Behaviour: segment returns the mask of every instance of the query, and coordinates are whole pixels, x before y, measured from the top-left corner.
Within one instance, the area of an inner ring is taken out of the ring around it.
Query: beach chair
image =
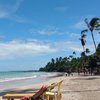
[[[23,93],[25,94],[21,93],[8,93],[2,97],[3,99],[10,100],[18,99],[19,100],[42,100],[43,95],[44,97],[43,93],[45,93],[47,89],[47,87],[46,86],[42,86],[36,93]]]
[[[62,79],[60,82],[51,84],[47,89],[47,93],[46,91],[45,93],[46,98],[45,96],[46,100],[61,100],[61,92],[60,87],[63,81]],[[57,88],[56,92],[51,91],[56,87],[57,87]]]
[[[26,93],[22,94],[20,93],[16,93],[12,94],[14,93],[9,93],[5,94],[2,98],[8,100],[12,100],[16,99],[23,100],[61,100],[61,95],[60,86],[63,81],[62,79],[60,82],[51,84],[50,86],[43,86],[35,93]],[[56,86],[58,88],[56,92],[52,91]]]

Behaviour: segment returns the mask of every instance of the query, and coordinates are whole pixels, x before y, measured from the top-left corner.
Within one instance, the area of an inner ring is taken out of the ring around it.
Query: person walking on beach
[[[83,73],[84,71],[84,76],[87,75],[88,71],[89,70],[85,67],[84,66]]]
[[[69,67],[67,70],[68,76],[72,75],[73,76],[72,72],[72,68]]]
[[[78,75],[80,75],[80,67],[77,68]]]

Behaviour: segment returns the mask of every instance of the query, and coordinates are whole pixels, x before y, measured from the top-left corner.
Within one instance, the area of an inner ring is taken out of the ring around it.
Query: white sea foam
[[[57,73],[53,72],[55,73],[51,72],[49,73],[42,73],[41,75],[41,73],[33,75],[34,76],[29,75],[31,76],[23,76],[19,75],[21,76],[15,76],[14,78],[14,74],[12,77],[8,77],[4,78],[4,77],[0,79],[0,83],[7,82],[15,81],[24,80],[32,79],[39,78],[44,78],[42,77],[46,78],[56,76],[59,74]],[[10,76],[11,76],[11,75],[10,74]]]
[[[40,77],[51,77],[59,75],[57,74],[59,73],[51,72],[49,73],[48,73],[40,75]]]
[[[20,77],[10,78],[0,79],[0,83],[3,82],[15,81],[19,80],[23,80],[32,79],[37,77],[37,75],[33,75],[35,76],[24,77]]]

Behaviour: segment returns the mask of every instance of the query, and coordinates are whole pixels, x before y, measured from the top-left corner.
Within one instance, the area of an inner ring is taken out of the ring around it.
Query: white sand
[[[24,90],[31,89],[35,88],[35,89],[39,88],[43,85],[49,85],[55,82],[58,82],[63,79],[64,80],[61,86],[62,96],[62,100],[100,100],[100,76],[68,76],[70,77],[66,76],[68,77],[64,76],[59,77],[51,78],[49,81],[41,83],[42,84],[35,84],[33,85],[20,87],[16,89],[14,89],[14,91],[19,90]],[[0,100],[2,100],[2,97],[0,97]]]

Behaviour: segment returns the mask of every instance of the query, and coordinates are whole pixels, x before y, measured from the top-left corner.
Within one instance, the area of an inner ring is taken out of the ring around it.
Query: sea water
[[[0,92],[3,92],[10,89],[16,88],[20,86],[23,86],[30,85],[43,82],[48,80],[49,78],[48,77],[54,76],[58,73],[53,73],[39,72],[25,71],[11,71],[7,72],[0,72]]]

